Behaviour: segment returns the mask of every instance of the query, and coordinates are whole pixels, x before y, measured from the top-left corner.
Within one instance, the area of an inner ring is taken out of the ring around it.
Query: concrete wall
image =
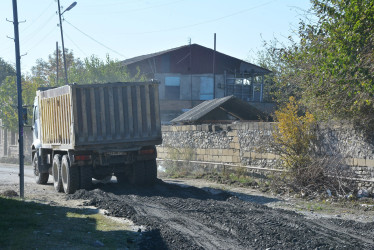
[[[7,159],[18,159],[19,151],[18,137],[18,133],[13,132],[3,127],[2,128],[2,123],[0,119],[0,159],[2,158],[6,160]],[[24,130],[24,155],[26,160],[32,159],[31,158],[31,152],[32,136],[32,132],[30,128],[25,127]]]
[[[184,125],[178,126],[163,126],[163,144],[157,147],[159,161],[161,165],[164,160],[169,160],[176,161],[181,159],[197,167],[211,171],[213,169],[218,170],[240,167],[244,167],[249,171],[265,174],[273,172],[278,172],[283,171],[277,163],[279,158],[268,144],[273,139],[272,134],[275,123],[259,122],[246,122],[248,123],[224,124]],[[333,125],[321,125],[318,129],[318,133],[321,153],[340,160],[345,165],[350,167],[356,174],[355,178],[359,180],[361,185],[374,187],[374,145],[372,141],[368,141],[362,134],[354,131],[353,127],[342,124],[335,124]]]

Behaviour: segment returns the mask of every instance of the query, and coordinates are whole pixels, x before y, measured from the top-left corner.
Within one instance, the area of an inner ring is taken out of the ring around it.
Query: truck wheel
[[[156,159],[151,159],[153,160],[149,160],[145,161],[145,174],[146,184],[147,184],[151,185],[155,183],[157,179],[157,166]]]
[[[70,161],[67,155],[64,155],[62,158],[61,168],[61,172],[63,187],[65,193],[67,194],[71,194],[75,192],[78,188],[79,186],[79,171],[78,167],[72,167],[71,168]]]
[[[48,182],[49,174],[50,173],[39,173],[38,164],[38,157],[36,152],[33,159],[33,165],[35,180],[37,184],[46,184]]]
[[[80,171],[80,187],[81,189],[85,189],[87,190],[91,189],[92,185],[92,167],[90,166],[81,166],[79,167]]]
[[[55,190],[58,192],[62,192],[63,190],[62,180],[61,175],[61,155],[59,154],[55,154],[52,165],[52,173],[54,185]]]

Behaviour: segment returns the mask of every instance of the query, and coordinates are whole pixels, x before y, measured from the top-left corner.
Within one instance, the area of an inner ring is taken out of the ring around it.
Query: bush
[[[295,99],[294,97],[290,97],[286,106],[275,112],[275,118],[277,122],[276,128],[273,134],[276,150],[280,153],[283,166],[287,169],[296,171],[297,169],[306,167],[311,164],[312,159],[311,155],[316,138],[316,134],[315,129],[316,121],[313,115],[306,111],[304,115],[299,115],[300,111],[299,103]]]
[[[293,191],[306,194],[326,192],[328,190],[336,195],[344,195],[354,190],[354,182],[352,181],[353,173],[348,169],[344,167],[342,160],[337,156],[333,157],[324,155],[318,152],[318,147],[316,124],[316,120],[313,115],[308,112],[301,112],[299,104],[294,97],[290,97],[286,106],[275,112],[275,116],[277,123],[273,135],[275,144],[273,146],[275,150],[281,157],[281,163],[286,171],[282,178],[277,181],[284,184]]]

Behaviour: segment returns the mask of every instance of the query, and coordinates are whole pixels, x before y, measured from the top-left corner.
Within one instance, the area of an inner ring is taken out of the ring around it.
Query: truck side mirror
[[[27,109],[28,108],[24,107],[22,109],[22,114],[23,124],[26,125],[28,124],[28,120]]]

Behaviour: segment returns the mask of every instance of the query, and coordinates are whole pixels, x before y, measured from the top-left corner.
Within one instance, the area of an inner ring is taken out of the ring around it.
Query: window
[[[178,76],[172,76],[168,77],[165,77],[165,99],[178,100],[179,100],[180,96],[180,77]]]
[[[209,100],[213,99],[214,86],[213,79],[212,77],[200,77],[200,100]]]

